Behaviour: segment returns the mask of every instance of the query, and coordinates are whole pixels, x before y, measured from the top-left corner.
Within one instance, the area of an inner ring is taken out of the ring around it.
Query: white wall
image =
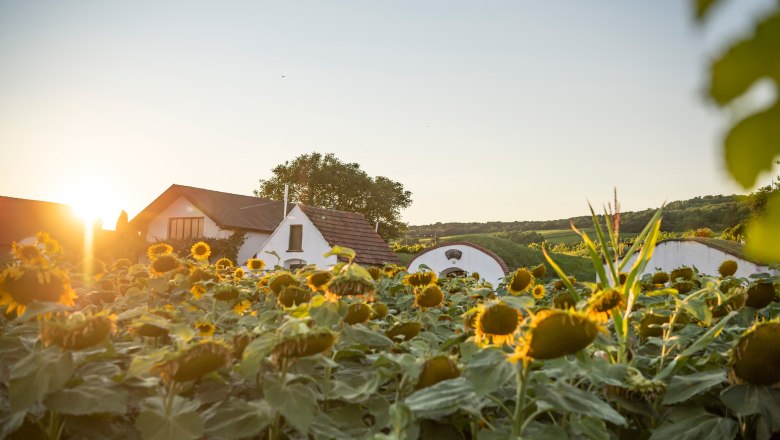
[[[764,272],[771,273],[768,267],[759,265],[731,255],[696,241],[665,241],[658,244],[650,261],[647,265],[643,273],[655,273],[655,267],[667,272],[682,266],[696,267],[702,274],[718,276],[718,268],[723,261],[730,259],[738,262],[738,269],[735,276],[746,278],[750,275]],[[625,270],[627,273],[638,257],[636,253],[631,259]]]
[[[253,258],[257,252],[268,240],[271,236],[271,233],[251,232],[246,232],[245,240],[242,246],[239,248],[237,258],[238,259],[237,264],[242,266],[246,266],[246,262],[249,258]],[[268,258],[263,258],[264,261],[268,262]],[[271,256],[267,256],[273,258]]]
[[[465,245],[452,245],[435,248],[422,254],[409,263],[409,272],[414,272],[418,271],[421,264],[425,264],[440,276],[442,272],[450,268],[455,267],[470,273],[478,272],[481,278],[487,280],[495,286],[504,278],[505,274],[503,270],[497,261],[489,255],[475,248]],[[445,253],[451,249],[456,249],[462,251],[462,256],[457,262],[453,263],[446,258]]]
[[[326,258],[322,255],[331,250],[331,247],[307,216],[301,211],[299,207],[295,206],[263,246],[257,252],[257,257],[265,261],[268,267],[272,267],[276,262],[276,258],[266,253],[268,251],[275,251],[280,257],[279,264],[288,268],[290,263],[284,264],[290,260],[303,260],[308,264],[315,264],[321,268],[327,268],[337,264],[337,256],[331,256]],[[302,225],[302,252],[288,252],[290,225],[298,225]]]
[[[150,242],[161,240],[167,240],[168,236],[168,227],[169,219],[173,217],[204,217],[204,236],[216,238],[227,238],[231,236],[234,231],[220,229],[213,220],[212,220],[185,198],[180,197],[170,205],[150,222],[148,226],[146,239]]]

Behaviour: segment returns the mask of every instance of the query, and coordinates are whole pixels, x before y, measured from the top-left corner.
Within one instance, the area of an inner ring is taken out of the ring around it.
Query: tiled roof
[[[386,263],[400,264],[401,262],[385,242],[368,222],[362,214],[351,212],[339,211],[298,204],[298,205],[324,237],[330,246],[336,245],[353,249],[357,253],[355,261],[360,264],[379,265]]]
[[[499,265],[505,274],[509,274],[509,269],[505,262],[495,253],[481,246],[470,242],[460,241],[453,242],[443,242],[434,246],[426,248],[414,255],[410,261],[413,261],[423,254],[439,248],[458,245],[471,247],[486,254],[495,260]]]
[[[62,243],[67,250],[77,250],[81,248],[83,239],[84,227],[84,222],[75,216],[70,206],[57,203],[0,196],[0,254],[5,254],[10,248],[12,242],[35,236],[38,231],[48,232],[54,238]]]
[[[216,223],[221,229],[235,229],[271,232],[282,222],[284,214],[283,202],[251,196],[228,193],[174,184],[164,192],[131,221],[131,225],[138,230],[143,230],[149,222],[178,198],[183,197],[188,200]],[[288,204],[288,212],[294,205]]]

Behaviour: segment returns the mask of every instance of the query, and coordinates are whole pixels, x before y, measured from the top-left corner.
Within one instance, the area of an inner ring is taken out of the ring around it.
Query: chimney
[[[289,184],[285,184],[284,191],[284,207],[283,209],[284,213],[283,218],[286,218],[287,214],[287,210],[289,191]]]
[[[378,230],[380,222],[378,221],[376,221],[375,229],[375,233],[376,231],[378,234]]]

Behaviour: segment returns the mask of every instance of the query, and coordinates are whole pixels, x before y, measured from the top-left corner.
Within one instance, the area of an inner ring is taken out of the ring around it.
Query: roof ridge
[[[278,202],[282,203],[282,201],[278,200],[261,197],[253,195],[238,194],[224,191],[215,190],[187,185],[183,185],[174,183],[172,184],[170,189],[174,187],[180,188],[193,189],[201,191],[224,194],[226,195],[235,196],[248,197],[255,198],[261,200]]]
[[[362,217],[365,218],[365,215],[359,212],[354,211],[350,211],[340,210],[309,205],[302,202],[298,202],[297,204],[302,206],[304,207],[321,210],[348,214],[357,215]]]

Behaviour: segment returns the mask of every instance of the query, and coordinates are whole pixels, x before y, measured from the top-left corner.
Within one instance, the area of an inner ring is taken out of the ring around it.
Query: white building
[[[494,253],[478,245],[468,242],[447,242],[426,249],[415,255],[409,265],[409,272],[419,271],[422,264],[426,265],[440,277],[459,275],[466,273],[471,274],[475,272],[479,273],[481,278],[497,286],[504,277],[508,274],[509,270],[504,261]]]

